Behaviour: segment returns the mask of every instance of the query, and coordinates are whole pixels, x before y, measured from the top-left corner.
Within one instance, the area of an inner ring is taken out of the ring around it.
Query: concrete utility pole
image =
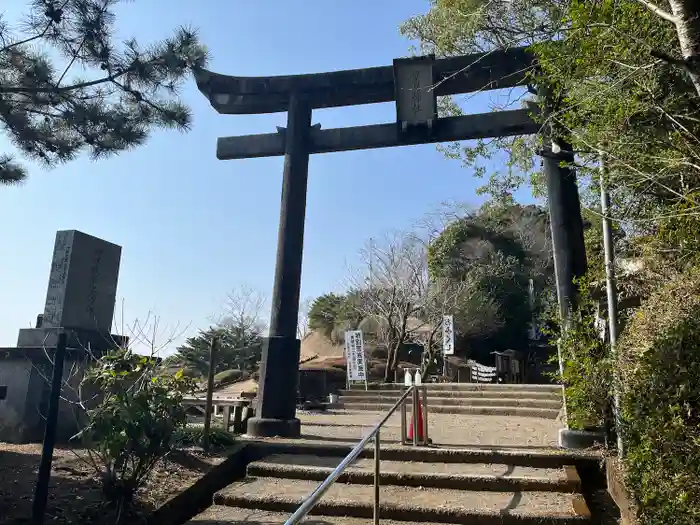
[[[610,197],[607,189],[605,159],[601,154],[600,165],[601,165],[600,182],[601,207],[604,251],[609,332],[611,351],[613,358],[616,356],[619,325],[618,320],[618,301],[614,262],[615,261],[614,246],[610,216]],[[622,459],[624,452],[622,437],[622,429],[620,413],[619,381],[615,359],[613,360],[614,364],[613,379],[614,411],[615,424],[617,437],[618,456]]]

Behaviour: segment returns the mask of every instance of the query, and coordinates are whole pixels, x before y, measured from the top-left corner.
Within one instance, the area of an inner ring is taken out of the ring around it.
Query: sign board
[[[364,351],[364,344],[362,330],[345,331],[345,342],[346,362],[348,381],[366,381],[366,365]]]
[[[394,59],[394,73],[397,120],[403,130],[409,126],[424,125],[430,127],[437,118],[437,98],[433,73],[434,57],[430,56]]]
[[[443,331],[443,355],[454,355],[454,319],[452,315],[444,315],[442,327]]]

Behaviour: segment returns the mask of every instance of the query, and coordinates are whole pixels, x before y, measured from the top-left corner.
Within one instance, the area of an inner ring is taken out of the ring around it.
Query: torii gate
[[[263,349],[256,416],[249,420],[247,432],[252,436],[300,436],[300,422],[295,416],[300,346],[297,331],[309,156],[311,154],[539,133],[541,127],[531,119],[529,111],[523,109],[441,118],[437,117],[437,96],[513,87],[526,84],[528,70],[534,65],[534,58],[524,47],[507,50],[439,59],[430,56],[396,59],[391,66],[303,75],[264,77],[234,77],[201,70],[195,73],[198,88],[218,112],[224,114],[256,114],[287,111],[287,128],[278,128],[277,133],[218,138],[217,158],[223,160],[284,155],[282,199],[269,337]],[[575,295],[572,278],[585,272],[585,253],[583,249],[583,235],[575,174],[561,163],[574,160],[570,148],[565,145],[554,150],[547,148],[541,153],[547,178],[548,196],[558,294],[562,317],[566,318],[569,305]],[[396,101],[398,122],[323,130],[319,125],[311,125],[312,109],[356,105]]]

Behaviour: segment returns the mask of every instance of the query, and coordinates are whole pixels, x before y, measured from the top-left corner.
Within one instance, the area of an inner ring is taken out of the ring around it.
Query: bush
[[[623,439],[627,449],[624,463],[628,487],[637,502],[641,525],[688,525],[700,523],[700,384],[700,271],[694,270],[672,280],[649,298],[631,319],[620,344],[619,363],[622,384],[621,397],[623,424]]]
[[[177,429],[173,434],[172,439],[172,445],[178,448],[198,446],[202,446],[204,431],[203,426],[185,426],[187,427]],[[228,447],[233,445],[237,442],[235,436],[232,432],[227,431],[222,428],[211,428],[209,438],[211,447]]]
[[[563,363],[563,372],[558,374],[560,383],[565,386],[567,423],[570,428],[576,430],[583,430],[603,427],[611,403],[612,367],[608,346],[601,338],[595,323],[593,303],[584,296],[579,310],[572,318],[569,328],[561,337],[559,345]],[[558,361],[558,356],[554,355],[553,360]]]
[[[100,359],[86,375],[83,383],[84,387],[102,393],[94,408],[88,409],[88,425],[79,435],[91,458],[91,463],[102,480],[105,499],[122,507],[132,502],[134,494],[146,481],[153,468],[170,450],[174,432],[186,426],[186,411],[182,404],[183,396],[193,391],[194,383],[181,371],[174,375],[158,374],[157,360],[120,348]]]

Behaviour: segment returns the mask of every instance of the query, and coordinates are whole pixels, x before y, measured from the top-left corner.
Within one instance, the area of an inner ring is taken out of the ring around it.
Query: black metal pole
[[[216,359],[218,340],[216,337],[212,337],[210,344],[209,366],[207,388],[205,411],[204,428],[202,444],[205,451],[208,451],[210,446],[210,432],[212,412],[212,405]]]
[[[278,436],[292,437],[300,435],[300,421],[295,417],[298,381],[298,365],[300,344],[297,333],[307,189],[309,154],[309,138],[312,109],[305,98],[297,94],[291,94],[288,112],[288,123],[285,133],[285,152],[279,233],[270,327],[270,334],[263,348],[256,415],[248,421],[247,433],[254,436]]]
[[[66,334],[60,332],[54,358],[51,388],[48,406],[42,452],[35,491],[32,514],[32,525],[42,525],[44,521],[52,463],[52,459],[56,438],[57,424],[64,363],[66,348]]]

